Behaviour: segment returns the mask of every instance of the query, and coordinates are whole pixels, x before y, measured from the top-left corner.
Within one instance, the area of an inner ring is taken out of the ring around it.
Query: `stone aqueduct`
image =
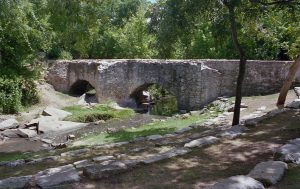
[[[46,79],[57,90],[66,93],[70,92],[71,88],[85,82],[90,84],[96,89],[98,101],[114,100],[122,106],[126,106],[130,101],[131,95],[138,90],[141,90],[154,83],[158,84],[176,96],[179,109],[190,110],[199,109],[220,96],[234,96],[239,60],[74,60],[70,61],[64,60],[54,62],[49,65],[48,72]],[[286,76],[289,67],[293,62],[283,61],[256,61],[252,60],[247,62],[247,72],[243,91],[244,95],[255,95],[271,93],[279,91]],[[298,72],[296,80],[300,82],[300,75]]]

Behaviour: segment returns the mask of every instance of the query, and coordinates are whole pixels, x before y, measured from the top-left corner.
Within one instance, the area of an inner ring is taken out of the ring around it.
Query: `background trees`
[[[240,54],[235,48],[231,35],[232,31],[228,6],[224,6],[226,2],[234,5],[234,10],[238,40],[248,59],[278,59],[282,60],[293,59],[299,54],[300,32],[300,6],[298,1],[289,0],[282,3],[274,3],[270,0],[251,0],[247,1],[233,0],[224,1],[188,0],[157,0],[154,4],[144,0],[74,0],[70,1],[52,0],[1,0],[0,7],[0,70],[1,78],[16,80],[17,78],[28,81],[31,77],[38,77],[37,64],[39,58],[57,59],[62,58],[66,59],[79,58],[179,58],[224,58],[228,59],[239,58]]]

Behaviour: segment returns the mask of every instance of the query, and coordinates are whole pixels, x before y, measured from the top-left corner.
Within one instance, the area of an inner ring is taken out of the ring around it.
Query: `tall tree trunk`
[[[289,71],[287,78],[284,83],[281,89],[280,94],[277,101],[277,106],[280,108],[284,106],[286,99],[286,97],[294,79],[296,74],[299,69],[300,65],[300,56],[299,54],[295,61],[290,68]]]
[[[240,59],[239,67],[239,71],[237,80],[235,100],[234,112],[232,124],[234,127],[234,125],[238,125],[240,120],[240,109],[242,98],[242,88],[245,75],[246,68],[246,64],[247,60],[243,49],[238,40],[238,36],[237,31],[234,6],[229,3],[225,4],[229,10],[229,16],[231,28],[232,38],[235,46],[239,53]]]

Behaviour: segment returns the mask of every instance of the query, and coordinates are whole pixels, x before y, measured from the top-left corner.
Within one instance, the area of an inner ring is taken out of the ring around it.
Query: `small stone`
[[[23,176],[21,177],[13,177],[2,180],[0,180],[0,188],[3,189],[22,189],[26,187],[30,182],[32,180],[32,176]]]
[[[266,186],[269,186],[274,185],[280,181],[284,175],[285,172],[288,168],[287,164],[283,162],[279,161],[269,161],[265,162],[262,162],[256,165],[252,171],[247,175],[261,182]]]
[[[67,136],[67,140],[74,140],[75,139],[75,135],[71,134]]]
[[[41,141],[47,144],[49,144],[53,143],[53,141],[49,139],[41,139]]]
[[[34,177],[38,186],[42,188],[49,188],[72,183],[81,181],[80,180],[79,174],[76,170],[73,165],[67,165],[65,166],[64,166],[53,168],[48,169],[44,171],[42,171],[36,174]]]
[[[215,143],[219,141],[220,139],[217,138],[212,136],[209,136],[205,137],[197,139],[185,144],[184,147],[192,148],[195,147],[202,147],[210,145]]]
[[[10,129],[15,128],[19,126],[19,122],[15,119],[9,119],[5,120],[1,122],[0,123],[0,130]]]
[[[241,175],[237,176],[234,176],[220,181],[212,186],[207,187],[204,189],[265,189],[265,188],[262,183],[250,177],[249,177]]]

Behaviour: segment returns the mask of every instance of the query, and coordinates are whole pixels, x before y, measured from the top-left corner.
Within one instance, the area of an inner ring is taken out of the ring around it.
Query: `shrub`
[[[35,85],[33,80],[28,80],[16,78],[14,79],[0,78],[0,112],[7,114],[17,113],[21,110],[22,106],[28,106],[37,103],[39,99],[38,97],[38,93],[36,89],[36,85]]]

